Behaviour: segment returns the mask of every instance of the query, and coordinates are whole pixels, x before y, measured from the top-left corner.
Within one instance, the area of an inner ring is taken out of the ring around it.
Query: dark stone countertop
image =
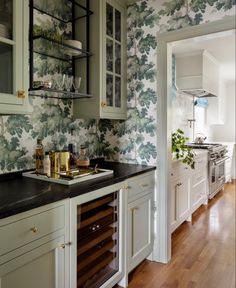
[[[12,173],[0,175],[0,219],[8,217],[35,208],[61,200],[78,196],[122,181],[128,178],[157,169],[155,167],[132,164],[127,164],[115,162],[103,162],[99,167],[101,168],[114,170],[113,176],[110,176],[82,182],[70,186],[52,183],[40,180],[30,179],[32,178],[23,177],[21,172]]]

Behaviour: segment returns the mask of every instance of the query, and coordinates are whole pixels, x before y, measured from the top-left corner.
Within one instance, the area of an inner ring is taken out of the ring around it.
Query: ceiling
[[[222,77],[228,80],[235,80],[235,69],[236,71],[235,62],[235,54],[236,50],[235,43],[235,30],[234,30],[224,32],[211,34],[204,36],[184,40],[173,43],[173,54],[178,55],[180,54],[203,50],[207,50],[211,54],[214,56],[219,63]]]

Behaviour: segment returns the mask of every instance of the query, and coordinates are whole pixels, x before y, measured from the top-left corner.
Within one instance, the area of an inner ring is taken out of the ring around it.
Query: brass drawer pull
[[[66,246],[70,246],[71,244],[71,242],[67,242],[69,243],[63,243],[59,245],[60,250],[61,249],[65,249]]]
[[[141,184],[139,185],[143,188],[149,187],[149,184]]]
[[[37,227],[33,227],[29,229],[34,233],[37,233],[38,232],[38,228]]]

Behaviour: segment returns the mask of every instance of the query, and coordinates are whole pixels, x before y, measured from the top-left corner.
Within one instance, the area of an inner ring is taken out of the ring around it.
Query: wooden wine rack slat
[[[85,238],[91,237],[89,236],[94,233],[96,238],[96,233],[100,230],[116,222],[117,222],[117,214],[111,214],[92,224],[87,226],[82,229],[79,229],[77,232],[77,237],[78,241],[82,241]]]
[[[84,241],[78,242],[77,246],[78,246],[77,252],[77,256],[81,255],[83,253],[109,237],[110,237],[116,232],[116,228],[108,227],[107,227],[96,233],[96,239],[94,235],[90,235],[92,236],[90,238],[86,238]]]
[[[111,207],[107,208],[105,209],[107,210],[101,211],[90,217],[84,220],[79,223],[78,222],[77,229],[81,229],[88,225],[89,225],[109,215],[111,215],[115,213],[115,211],[113,207]]]
[[[116,241],[114,241],[113,242],[112,237],[109,241],[96,246],[89,251],[85,253],[77,258],[77,271],[81,271],[81,270],[92,262],[97,261],[95,260],[106,252],[110,250],[116,245]]]
[[[111,202],[115,199],[114,196],[115,195],[110,195],[103,197],[99,199],[96,201],[94,201],[84,204],[83,205],[80,209],[80,213],[84,213],[96,208],[103,205]]]
[[[111,262],[116,256],[116,254],[108,251],[94,261],[92,264],[84,268],[84,269],[77,273],[77,287],[80,287],[88,280],[99,271]]]

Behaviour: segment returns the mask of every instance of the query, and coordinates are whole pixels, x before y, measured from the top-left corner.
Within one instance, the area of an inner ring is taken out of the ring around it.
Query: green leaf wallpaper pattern
[[[127,16],[128,14],[127,25],[128,29],[127,46],[128,61],[127,66],[128,78],[127,89],[128,95],[127,104],[128,108],[126,121],[104,120],[92,120],[73,119],[72,110],[73,103],[69,101],[45,100],[31,98],[30,102],[34,110],[31,116],[25,115],[0,116],[0,174],[33,167],[33,153],[37,137],[42,137],[45,149],[62,149],[67,146],[70,140],[70,129],[74,128],[78,146],[85,143],[90,157],[103,156],[109,159],[126,162],[155,165],[158,151],[156,151],[157,125],[157,113],[158,97],[156,92],[157,48],[156,37],[157,33],[169,31],[192,25],[196,25],[206,22],[218,20],[228,15],[235,15],[235,0],[172,0],[168,1],[158,0],[147,0],[138,2],[128,7]],[[34,30],[36,34],[43,33],[58,39],[71,37],[71,25],[58,22],[39,13],[35,13],[36,20]],[[35,78],[40,79],[46,79],[55,73],[71,73],[71,67],[63,62],[36,55],[35,60]],[[58,1],[57,15],[63,18],[68,8],[61,10],[62,1]],[[50,5],[51,1],[45,1],[45,5]]]

